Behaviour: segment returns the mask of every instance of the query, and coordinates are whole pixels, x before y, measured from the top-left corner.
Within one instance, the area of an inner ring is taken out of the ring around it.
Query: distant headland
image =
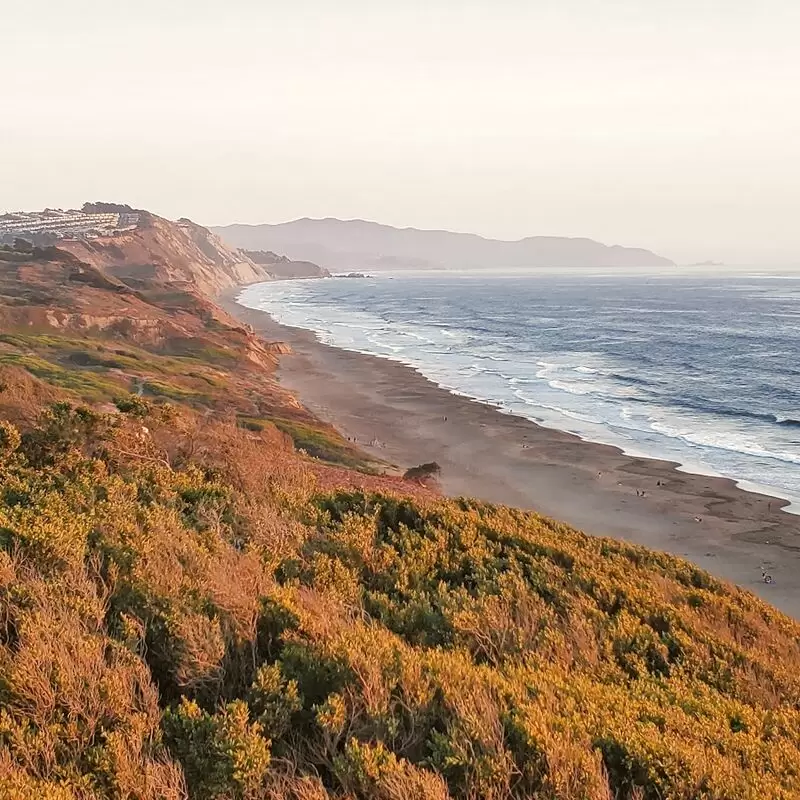
[[[673,262],[646,249],[603,244],[588,238],[534,236],[515,241],[489,239],[473,234],[411,228],[397,228],[369,221],[303,218],[288,223],[251,225],[237,224],[210,228],[231,245],[248,250],[268,250],[282,253],[291,259],[312,262],[332,271],[349,270],[473,268],[574,267],[672,267]]]

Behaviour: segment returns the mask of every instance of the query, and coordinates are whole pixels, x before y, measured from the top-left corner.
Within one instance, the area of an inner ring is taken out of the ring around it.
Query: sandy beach
[[[679,472],[673,462],[627,456],[616,448],[588,442],[448,392],[402,364],[324,345],[310,332],[279,325],[266,313],[245,308],[234,302],[239,290],[230,290],[219,301],[226,310],[270,340],[288,342],[294,354],[281,357],[279,379],[309,410],[334,425],[371,455],[402,469],[434,460],[442,467],[441,484],[446,494],[475,496],[486,501],[528,508],[569,523],[591,534],[624,539],[688,558],[711,573],[751,590],[794,617],[800,619],[800,517],[781,510],[787,501],[743,491],[731,480]],[[773,576],[773,584],[763,583],[762,566]]]

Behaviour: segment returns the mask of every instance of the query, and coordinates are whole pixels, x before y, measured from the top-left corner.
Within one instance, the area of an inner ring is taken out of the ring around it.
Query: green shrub
[[[183,766],[190,792],[197,800],[215,800],[225,798],[249,798],[264,781],[270,762],[270,742],[263,737],[260,724],[249,722],[249,709],[244,701],[234,701],[216,714],[210,714],[191,701],[185,699],[175,708],[164,712],[164,728],[167,745]]]
[[[441,468],[439,464],[435,462],[429,462],[407,469],[403,477],[407,480],[411,480],[423,483],[436,478],[441,474]]]

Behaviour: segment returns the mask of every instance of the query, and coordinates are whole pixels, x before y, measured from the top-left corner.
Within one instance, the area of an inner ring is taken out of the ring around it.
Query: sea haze
[[[676,270],[668,274],[610,274],[575,269],[532,273],[442,272],[391,273],[365,279],[344,278],[259,284],[243,290],[239,303],[267,311],[281,323],[313,330],[327,344],[402,361],[447,389],[593,441],[616,445],[629,453],[675,460],[688,470],[731,477],[743,485],[793,500],[792,511],[800,510],[800,275],[767,273],[699,274]]]

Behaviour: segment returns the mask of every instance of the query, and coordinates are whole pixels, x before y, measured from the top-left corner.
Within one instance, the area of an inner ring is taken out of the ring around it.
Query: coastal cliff
[[[217,305],[220,290],[267,276],[263,266],[222,244],[200,226],[148,216],[137,231],[42,249],[0,251],[0,797],[63,800],[230,800],[549,798],[555,800],[690,798],[792,798],[800,795],[800,625],[767,604],[679,558],[612,539],[596,538],[536,513],[439,495],[436,485],[405,480],[389,465],[376,462],[302,406],[274,377],[283,344],[265,342]]]
[[[252,261],[268,270],[269,274],[273,277],[282,279],[330,277],[331,273],[318,265],[307,261],[294,261],[285,256],[282,256],[270,251],[263,251],[241,250],[243,254]]]
[[[201,293],[212,296],[229,287],[271,278],[269,271],[240,252],[227,246],[217,235],[185,218],[172,222],[147,212],[140,212],[140,221],[135,229],[112,237],[70,240],[59,244],[60,248],[75,255],[79,260],[95,267],[133,286],[140,282],[157,282],[163,284],[188,284]]]

